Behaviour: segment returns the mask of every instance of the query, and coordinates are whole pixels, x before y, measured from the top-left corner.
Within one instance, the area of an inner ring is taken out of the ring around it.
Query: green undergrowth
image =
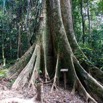
[[[6,78],[8,70],[6,67],[5,69],[3,68],[1,69],[0,70],[0,78]]]

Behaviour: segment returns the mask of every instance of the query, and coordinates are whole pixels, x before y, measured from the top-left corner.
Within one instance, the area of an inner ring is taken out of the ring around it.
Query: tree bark
[[[12,88],[17,89],[21,87],[21,88],[25,86],[25,85],[29,80],[30,76],[29,78],[30,73],[31,75],[35,64],[35,63],[37,56],[37,51],[38,53],[37,49],[38,51],[37,47],[38,48],[37,44],[30,60],[26,66],[21,72],[15,82],[13,83]],[[24,77],[24,75],[25,75],[25,76]]]

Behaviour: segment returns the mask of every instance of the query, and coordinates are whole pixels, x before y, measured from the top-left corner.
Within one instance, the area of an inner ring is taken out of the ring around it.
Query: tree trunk
[[[69,72],[67,73],[71,75],[69,79],[68,77],[67,80],[71,79],[72,93],[74,94],[76,90],[82,95],[85,97],[86,101],[86,102],[90,102],[97,103],[97,102],[102,103],[103,99],[103,86],[95,79],[83,68],[79,62],[79,59],[77,55],[75,54],[78,52],[86,59],[84,60],[88,60],[88,58],[84,55],[79,46],[76,40],[74,33],[73,27],[71,5],[70,0],[46,0],[46,2],[44,2],[43,15],[43,20],[41,21],[41,25],[38,34],[40,34],[38,37],[37,43],[35,47],[35,49],[30,60],[27,64],[23,70],[18,68],[21,66],[17,66],[18,63],[19,65],[22,61],[23,63],[24,55],[20,60],[16,65],[15,68],[16,69],[21,71],[21,72],[14,83],[12,87],[16,89],[20,87],[24,87],[27,83],[28,86],[32,85],[34,88],[34,84],[36,84],[39,77],[39,70],[42,68],[44,68],[46,80],[49,75],[50,71],[54,71],[55,70],[54,77],[54,82],[53,87],[55,86],[56,88],[56,81],[57,75],[61,68],[59,67],[68,67]],[[42,61],[41,56],[41,49],[43,49],[44,60]],[[40,61],[44,63],[44,67],[42,67],[41,68]],[[56,59],[55,61],[54,54],[57,55],[57,62]],[[56,70],[52,67],[55,63]],[[29,52],[32,51],[34,46],[29,50]],[[95,70],[99,71],[102,75],[102,72],[97,69]],[[50,66],[46,66],[50,64],[48,63],[52,64]],[[91,64],[88,64],[88,66],[89,68]],[[51,60],[54,60],[52,63]],[[65,64],[65,60],[66,58],[66,62]],[[50,52],[53,51],[53,53]],[[27,53],[28,55],[30,54],[28,53]],[[41,39],[42,36],[42,41]],[[53,59],[50,58],[52,57]],[[52,33],[52,37],[51,35]],[[39,40],[39,44],[38,42]]]
[[[82,23],[82,39],[84,45],[85,42],[85,23],[83,10],[83,6],[84,0],[81,0],[80,5],[81,11]]]
[[[89,37],[91,38],[91,26],[90,13],[90,5],[89,7],[90,3],[89,5],[89,0],[87,0],[87,12],[88,18],[88,22],[89,34],[90,36]]]
[[[17,55],[17,59],[21,57],[22,53],[21,49],[22,51],[21,44],[21,28],[22,28],[19,22],[18,28],[19,26],[18,38],[18,46]]]
[[[1,31],[2,37],[2,56],[3,62],[3,66],[6,66],[6,62],[5,53],[5,46],[4,39],[5,35],[4,30],[4,24],[1,25],[3,25],[2,32]],[[2,23],[2,21],[0,22]]]

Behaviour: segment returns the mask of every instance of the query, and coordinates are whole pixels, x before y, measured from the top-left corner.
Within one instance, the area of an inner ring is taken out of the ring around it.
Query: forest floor
[[[10,85],[11,85],[10,81],[6,79],[1,79],[0,81],[0,103],[33,103],[28,100],[32,100],[30,99],[34,97],[35,94],[36,96],[36,92],[31,89],[24,88],[22,89],[16,90],[10,89]],[[51,88],[51,86],[46,84],[44,84],[43,88],[43,92],[42,96],[44,97],[44,103],[85,103],[83,99],[79,96],[77,94],[75,95],[71,95],[70,91],[69,90],[65,90],[62,88],[58,88],[58,90],[52,92],[52,93],[50,92]],[[21,99],[29,101],[27,102],[16,102],[16,99]],[[9,100],[11,99],[15,100],[11,102],[1,102],[1,101],[5,100]]]

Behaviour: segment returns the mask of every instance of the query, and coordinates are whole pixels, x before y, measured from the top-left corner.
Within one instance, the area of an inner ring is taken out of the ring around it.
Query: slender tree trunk
[[[6,66],[6,61],[4,48],[5,48],[4,45],[4,41],[2,44],[2,56],[3,62],[3,66]]]
[[[27,38],[28,42],[28,47],[30,47],[30,8],[31,8],[30,4],[30,0],[27,0],[27,10],[26,23],[27,36],[28,40]]]
[[[2,26],[3,26],[1,34],[2,34],[2,56],[3,62],[3,66],[6,66],[6,62],[5,53],[5,45],[4,40],[5,36],[4,29],[4,24],[2,22]]]
[[[20,58],[22,53],[21,52],[21,26],[19,22],[19,26],[18,24],[19,28],[18,37],[18,46],[17,55],[17,59]]]
[[[12,54],[12,41],[10,37],[10,58],[12,58],[13,57],[13,54]],[[11,36],[10,36],[11,37]]]
[[[90,9],[89,11],[90,7],[89,4],[90,6],[89,1],[90,0],[87,0],[87,12],[88,18],[88,22],[89,34],[90,39],[91,37],[91,26],[90,13]]]
[[[81,11],[82,23],[82,39],[84,45],[85,42],[85,23],[83,10],[83,6],[84,0],[81,0],[80,5]]]

